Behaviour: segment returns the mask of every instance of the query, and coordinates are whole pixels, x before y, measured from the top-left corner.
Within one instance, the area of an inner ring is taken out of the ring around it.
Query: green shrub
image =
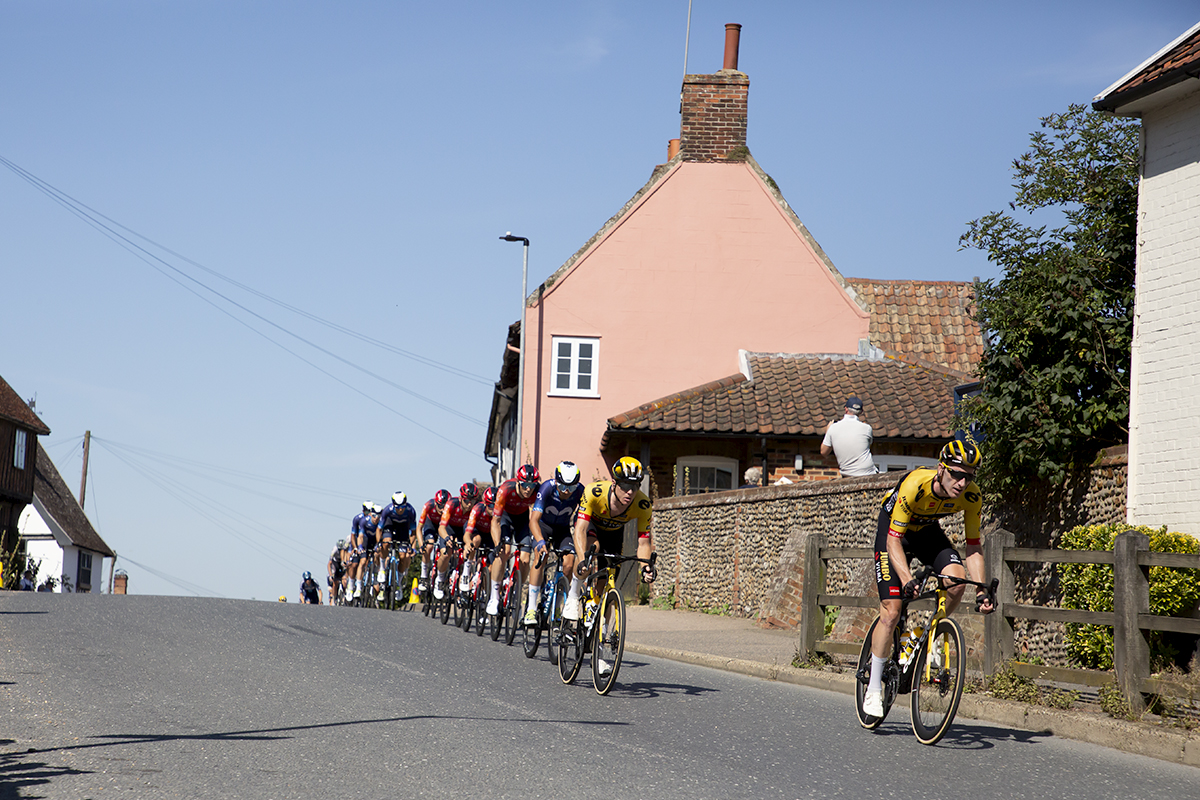
[[[836,606],[826,606],[824,610],[824,630],[823,637],[828,638],[832,632],[838,618],[840,612],[840,608]]]
[[[1132,530],[1148,535],[1152,552],[1200,553],[1200,542],[1188,535],[1144,526],[1135,527],[1125,524],[1079,526],[1063,535],[1060,546],[1063,550],[1085,550],[1112,551],[1117,534]],[[1062,607],[1102,612],[1113,612],[1113,567],[1100,564],[1058,564],[1058,571],[1062,593]],[[1200,569],[1150,567],[1150,614],[1166,616],[1187,616],[1200,600]],[[1105,670],[1113,669],[1113,632],[1110,626],[1066,623],[1067,650],[1075,661],[1086,668]],[[1151,664],[1161,664],[1173,660],[1175,652],[1158,630],[1150,633]]]
[[[1120,690],[1115,683],[1109,683],[1099,688],[1098,693],[1101,709],[1110,715],[1118,719],[1133,720],[1137,718],[1133,713],[1129,704]]]

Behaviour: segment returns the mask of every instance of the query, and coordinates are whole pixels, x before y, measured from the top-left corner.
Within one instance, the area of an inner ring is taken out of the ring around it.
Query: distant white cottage
[[[40,563],[36,584],[42,586],[48,577],[54,578],[55,591],[93,592],[102,590],[103,558],[115,559],[116,555],[98,535],[42,446],[38,442],[37,447],[33,502],[20,515],[18,529],[25,543],[28,556]]]

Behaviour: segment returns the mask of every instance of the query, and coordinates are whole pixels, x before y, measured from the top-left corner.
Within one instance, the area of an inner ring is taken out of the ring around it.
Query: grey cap
[[[863,409],[863,403],[858,397],[852,396],[846,399],[845,408],[861,413]]]

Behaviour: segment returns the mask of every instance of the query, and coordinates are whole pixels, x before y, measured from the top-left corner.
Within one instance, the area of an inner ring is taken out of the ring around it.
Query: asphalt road
[[[630,654],[610,697],[595,695],[586,664],[575,686],[563,686],[543,654],[528,661],[520,650],[438,624],[415,613],[404,614],[262,602],[133,596],[23,594],[0,592],[0,690],[9,711],[0,743],[0,797],[56,797],[553,798],[868,798],[966,795],[995,798],[1200,798],[1200,770],[1027,732],[964,720],[937,748],[918,745],[902,712],[873,735],[859,728],[847,696]]]

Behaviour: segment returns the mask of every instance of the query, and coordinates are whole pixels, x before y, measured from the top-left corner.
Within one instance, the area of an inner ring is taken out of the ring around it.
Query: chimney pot
[[[678,154],[680,147],[680,138],[673,138],[668,141],[668,149],[667,160],[668,162]]]
[[[726,26],[726,35],[723,70],[738,70],[739,45],[741,25],[736,23],[728,23]]]

